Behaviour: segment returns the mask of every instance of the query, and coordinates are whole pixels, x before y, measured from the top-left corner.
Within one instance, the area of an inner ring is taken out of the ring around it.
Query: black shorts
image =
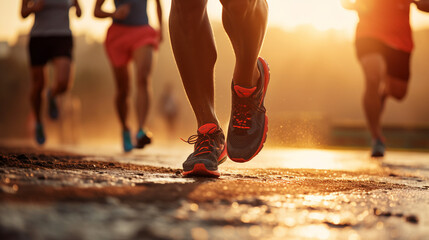
[[[408,82],[410,75],[410,59],[411,53],[395,49],[378,40],[371,38],[358,38],[355,43],[357,55],[360,60],[363,57],[368,54],[375,53],[381,54],[384,58],[387,66],[387,73],[389,76],[397,78]]]
[[[44,65],[50,60],[56,57],[67,57],[72,59],[73,40],[72,36],[34,36],[30,38],[29,45],[29,49],[31,66],[37,66]]]

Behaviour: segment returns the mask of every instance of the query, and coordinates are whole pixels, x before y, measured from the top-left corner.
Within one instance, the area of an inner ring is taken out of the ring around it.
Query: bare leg
[[[223,24],[232,44],[236,58],[236,63],[233,78],[234,84],[244,87],[255,87],[260,74],[257,65],[257,59],[262,45],[266,30],[268,13],[268,7],[265,0],[221,0],[223,7]]]
[[[45,67],[43,66],[35,66],[31,68],[31,71],[33,83],[31,91],[31,95],[30,97],[32,106],[36,121],[41,124],[41,110],[42,98],[42,94],[45,84]]]
[[[365,90],[363,100],[363,104],[369,129],[371,133],[373,139],[378,139],[385,141],[382,133],[380,121],[385,102],[385,97],[380,89],[383,80],[387,78],[386,71],[386,65],[382,56],[378,54],[372,54],[364,57],[359,60],[361,64],[365,75]]]
[[[145,125],[150,105],[151,92],[150,83],[150,75],[152,66],[153,50],[152,46],[147,45],[138,49],[134,52],[134,57],[136,69],[137,79],[137,89],[136,108],[138,124],[138,129],[142,128]]]
[[[54,67],[55,71],[54,70],[55,78],[54,86],[51,93],[53,98],[64,93],[67,91],[70,85],[70,81],[71,77],[70,78],[71,70],[71,59],[66,57],[58,57],[53,60]]]
[[[181,77],[189,100],[191,104],[197,119],[198,127],[208,123],[212,123],[219,124],[214,111],[214,66],[217,56],[213,35],[207,13],[207,0],[173,0],[171,10],[169,22],[171,42],[174,54]]]
[[[128,115],[129,95],[130,83],[128,70],[128,66],[123,66],[119,67],[113,67],[115,77],[116,87],[116,94],[115,99],[116,109],[120,120],[121,126],[123,131],[129,131],[128,122],[127,124]]]

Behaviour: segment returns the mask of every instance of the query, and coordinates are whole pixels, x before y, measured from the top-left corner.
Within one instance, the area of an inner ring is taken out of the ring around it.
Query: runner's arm
[[[103,10],[102,11],[102,6],[105,1],[106,0],[97,0],[95,4],[94,11],[94,16],[98,18],[105,18],[112,17],[113,15],[113,13],[107,12]]]
[[[107,12],[103,10],[102,11],[102,6],[105,1],[106,0],[97,0],[95,5],[94,12],[94,16],[98,18],[107,18],[111,17],[115,19],[124,19],[128,16],[130,9],[130,4],[123,4],[117,8],[114,12]]]
[[[82,14],[82,11],[80,6],[78,0],[75,0],[73,5],[75,6],[76,12],[76,16],[80,18]]]
[[[416,5],[418,9],[425,12],[429,12],[429,0],[416,0],[414,1],[413,1]]]
[[[28,17],[31,13],[34,13],[39,11],[43,9],[44,4],[44,0],[39,0],[35,1],[31,0],[22,0],[21,12],[21,16],[24,18]]]
[[[157,12],[159,24],[159,41],[162,42],[163,40],[163,17],[162,8],[160,0],[156,0],[157,8]]]

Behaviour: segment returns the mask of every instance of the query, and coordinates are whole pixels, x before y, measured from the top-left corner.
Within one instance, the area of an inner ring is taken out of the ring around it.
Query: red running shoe
[[[187,160],[183,164],[183,175],[187,177],[193,176],[200,177],[218,177],[221,175],[218,171],[218,165],[222,163],[226,160],[225,138],[222,131],[216,124],[212,123],[208,123],[200,127],[197,132],[197,135],[191,135],[186,142],[191,144],[195,144],[194,148],[194,152],[188,156]]]

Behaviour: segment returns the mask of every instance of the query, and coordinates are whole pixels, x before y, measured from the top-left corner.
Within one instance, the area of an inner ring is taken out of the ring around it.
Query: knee
[[[59,94],[61,94],[67,91],[69,87],[68,84],[68,82],[60,82],[59,86],[58,84],[58,88],[57,90]]]
[[[246,15],[249,10],[254,8],[256,4],[257,0],[221,0],[221,3],[224,9],[231,14],[238,17],[242,17]]]
[[[141,66],[140,66],[137,73],[137,83],[139,86],[142,85],[147,85],[148,83],[149,78],[151,74],[151,65],[149,64],[145,64]]]
[[[378,85],[382,80],[383,73],[379,68],[373,67],[365,67],[364,69],[364,73],[366,81],[368,85]]]
[[[137,86],[138,90],[146,90],[148,87],[148,77],[146,74],[145,76],[141,76],[138,80],[137,82]]]
[[[379,90],[381,80],[378,76],[372,75],[374,76],[366,76],[365,92],[369,93],[378,92]]]

